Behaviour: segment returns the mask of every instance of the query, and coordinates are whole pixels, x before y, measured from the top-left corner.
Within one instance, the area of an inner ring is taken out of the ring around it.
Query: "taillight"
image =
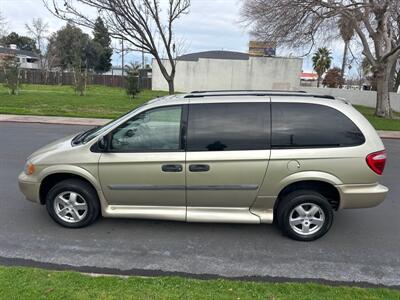
[[[387,157],[386,152],[384,149],[383,151],[381,151],[369,154],[366,158],[367,163],[370,168],[376,173],[379,175],[382,175],[384,170]]]

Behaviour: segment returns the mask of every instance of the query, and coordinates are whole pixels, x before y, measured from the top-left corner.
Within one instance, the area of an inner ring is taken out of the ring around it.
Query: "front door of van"
[[[183,147],[181,135],[182,131],[182,120],[186,110],[186,106],[167,106],[169,107],[154,108],[139,114],[120,126],[110,134],[110,151],[102,154],[99,163],[99,175],[104,195],[111,208],[123,215],[125,210],[126,215],[142,217],[178,220],[184,221],[186,216],[185,177],[185,153]]]
[[[266,172],[270,155],[270,102],[247,102],[245,103],[224,103],[200,104],[190,103],[189,108],[186,163],[187,203],[187,221],[237,222],[258,223],[260,218],[250,213],[250,208],[255,201]]]

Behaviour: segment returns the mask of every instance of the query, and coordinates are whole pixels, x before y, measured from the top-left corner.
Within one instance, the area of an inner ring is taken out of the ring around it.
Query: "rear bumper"
[[[28,176],[23,173],[21,173],[18,178],[19,187],[21,192],[23,193],[27,200],[38,203],[40,203],[39,194],[39,192],[40,184],[36,182],[31,180]]]
[[[337,185],[340,195],[340,205],[339,209],[365,208],[368,208],[377,206],[383,202],[389,190],[388,188],[377,183],[375,184],[347,185]]]

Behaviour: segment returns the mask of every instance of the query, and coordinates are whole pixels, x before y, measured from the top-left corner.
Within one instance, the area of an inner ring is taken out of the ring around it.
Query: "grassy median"
[[[137,277],[128,277],[124,278],[110,276],[96,277],[85,275],[75,272],[58,272],[39,269],[16,267],[0,267],[0,299],[277,299],[342,299],[400,299],[400,291],[380,288],[335,287],[324,285],[305,283],[269,283],[226,280],[201,280],[178,277],[157,277],[153,278]]]
[[[71,86],[30,85],[23,85],[18,96],[12,96],[8,94],[8,90],[0,85],[0,114],[44,115],[53,116],[83,117],[92,118],[115,118],[125,113],[129,110],[159,96],[167,95],[167,93],[162,91],[152,91],[146,90],[142,92],[133,99],[129,98],[124,89],[99,86],[89,86],[85,96],[80,96],[76,94]],[[400,131],[400,113],[395,113],[395,119],[391,120],[382,119],[374,116],[374,109],[361,106],[356,106],[359,111],[363,113],[377,130],[390,130]]]

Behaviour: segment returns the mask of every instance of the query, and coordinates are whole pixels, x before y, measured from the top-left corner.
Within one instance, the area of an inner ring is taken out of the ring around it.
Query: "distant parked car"
[[[389,190],[378,183],[386,162],[384,145],[375,130],[361,114],[345,101],[331,97],[298,92],[274,91],[211,91],[164,97],[151,101],[106,125],[59,140],[35,152],[29,157],[24,170],[19,177],[20,188],[27,199],[45,205],[51,217],[62,226],[73,228],[89,225],[101,215],[105,217],[141,218],[196,222],[267,223],[275,222],[285,234],[294,239],[308,241],[321,237],[331,228],[334,212],[340,209],[373,207],[381,203]]]

